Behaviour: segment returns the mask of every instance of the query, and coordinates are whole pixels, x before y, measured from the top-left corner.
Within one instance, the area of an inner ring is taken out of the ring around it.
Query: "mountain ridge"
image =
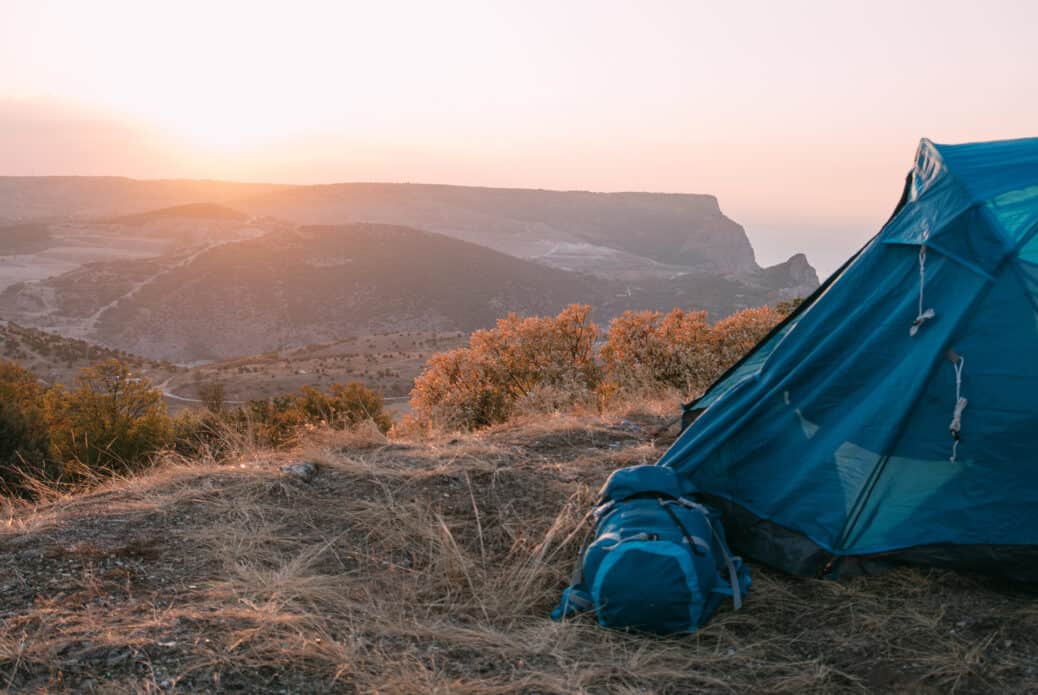
[[[718,198],[711,193],[605,192],[415,183],[344,182],[321,184],[281,184],[234,182],[209,179],[137,179],[126,177],[58,177],[0,177],[0,221],[16,222],[29,220],[124,216],[156,212],[160,209],[186,205],[224,205],[252,215],[270,215],[300,224],[338,224],[350,222],[377,222],[415,227],[479,243],[516,256],[560,267],[569,262],[553,258],[553,250],[563,244],[587,244],[582,271],[595,273],[597,259],[618,251],[644,260],[645,270],[674,274],[679,272],[754,273],[761,270],[744,228],[722,213]],[[611,267],[600,272],[612,278],[615,269]],[[655,269],[660,264],[674,268]]]

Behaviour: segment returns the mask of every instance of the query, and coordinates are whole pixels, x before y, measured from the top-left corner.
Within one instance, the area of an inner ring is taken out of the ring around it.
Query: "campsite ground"
[[[366,692],[561,693],[586,692],[1033,692],[1038,690],[1038,609],[1033,592],[991,580],[941,571],[909,570],[839,582],[791,578],[754,565],[754,585],[743,611],[724,610],[696,636],[667,640],[603,630],[586,620],[554,625],[546,616],[567,578],[583,532],[580,519],[607,473],[618,466],[655,461],[668,441],[652,439],[663,420],[648,413],[623,419],[560,417],[504,426],[476,435],[390,442],[375,434],[322,434],[289,455],[247,451],[232,463],[172,461],[150,473],[36,506],[0,506],[0,692]]]

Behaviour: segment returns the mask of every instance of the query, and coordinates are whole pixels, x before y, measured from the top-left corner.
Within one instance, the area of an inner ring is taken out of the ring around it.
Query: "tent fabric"
[[[689,408],[705,409],[659,461],[685,477],[698,491],[730,510],[733,538],[746,537],[749,526],[782,530],[764,535],[785,547],[768,550],[766,541],[756,538],[754,555],[793,573],[807,573],[803,557],[838,558],[886,554],[927,546],[939,548],[941,558],[977,556],[976,547],[1001,547],[1038,551],[1038,343],[1038,138],[951,146],[921,141],[903,204],[880,232],[786,323],[768,337]],[[935,313],[912,336],[910,329],[920,311],[920,249],[926,249],[922,273],[922,302]],[[950,430],[958,397],[964,398],[958,443]],[[790,534],[811,547],[793,557],[786,539]]]

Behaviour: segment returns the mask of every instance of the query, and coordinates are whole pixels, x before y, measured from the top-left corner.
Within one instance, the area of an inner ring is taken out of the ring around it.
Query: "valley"
[[[589,303],[600,326],[626,310],[701,308],[715,320],[735,311],[807,295],[819,284],[815,271],[801,253],[770,269],[758,266],[743,228],[723,214],[714,196],[503,189],[407,184],[347,184],[303,186],[76,177],[0,178],[0,319],[5,320],[11,354],[46,380],[66,383],[93,355],[134,355],[135,368],[164,389],[172,410],[196,404],[199,383],[220,383],[228,402],[264,398],[305,386],[359,380],[393,398],[404,397],[430,354],[463,344],[471,330],[488,327],[505,314],[554,314],[570,303]],[[24,347],[33,342],[51,346],[42,352]]]

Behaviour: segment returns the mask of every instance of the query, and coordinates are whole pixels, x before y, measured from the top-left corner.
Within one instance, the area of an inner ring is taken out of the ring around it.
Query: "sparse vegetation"
[[[205,412],[185,411],[175,418],[169,417],[161,392],[119,360],[110,359],[81,371],[72,390],[60,384],[44,389],[31,373],[11,363],[0,362],[0,494],[35,495],[46,488],[69,488],[137,470],[149,465],[158,453],[171,449],[183,454],[223,456],[239,442],[247,440],[264,447],[281,448],[296,444],[300,430],[307,427],[349,428],[370,420],[382,434],[392,426],[381,396],[360,383],[332,384],[327,393],[307,386],[298,393],[251,401],[243,407],[227,409],[221,384],[199,384],[206,406]]]

